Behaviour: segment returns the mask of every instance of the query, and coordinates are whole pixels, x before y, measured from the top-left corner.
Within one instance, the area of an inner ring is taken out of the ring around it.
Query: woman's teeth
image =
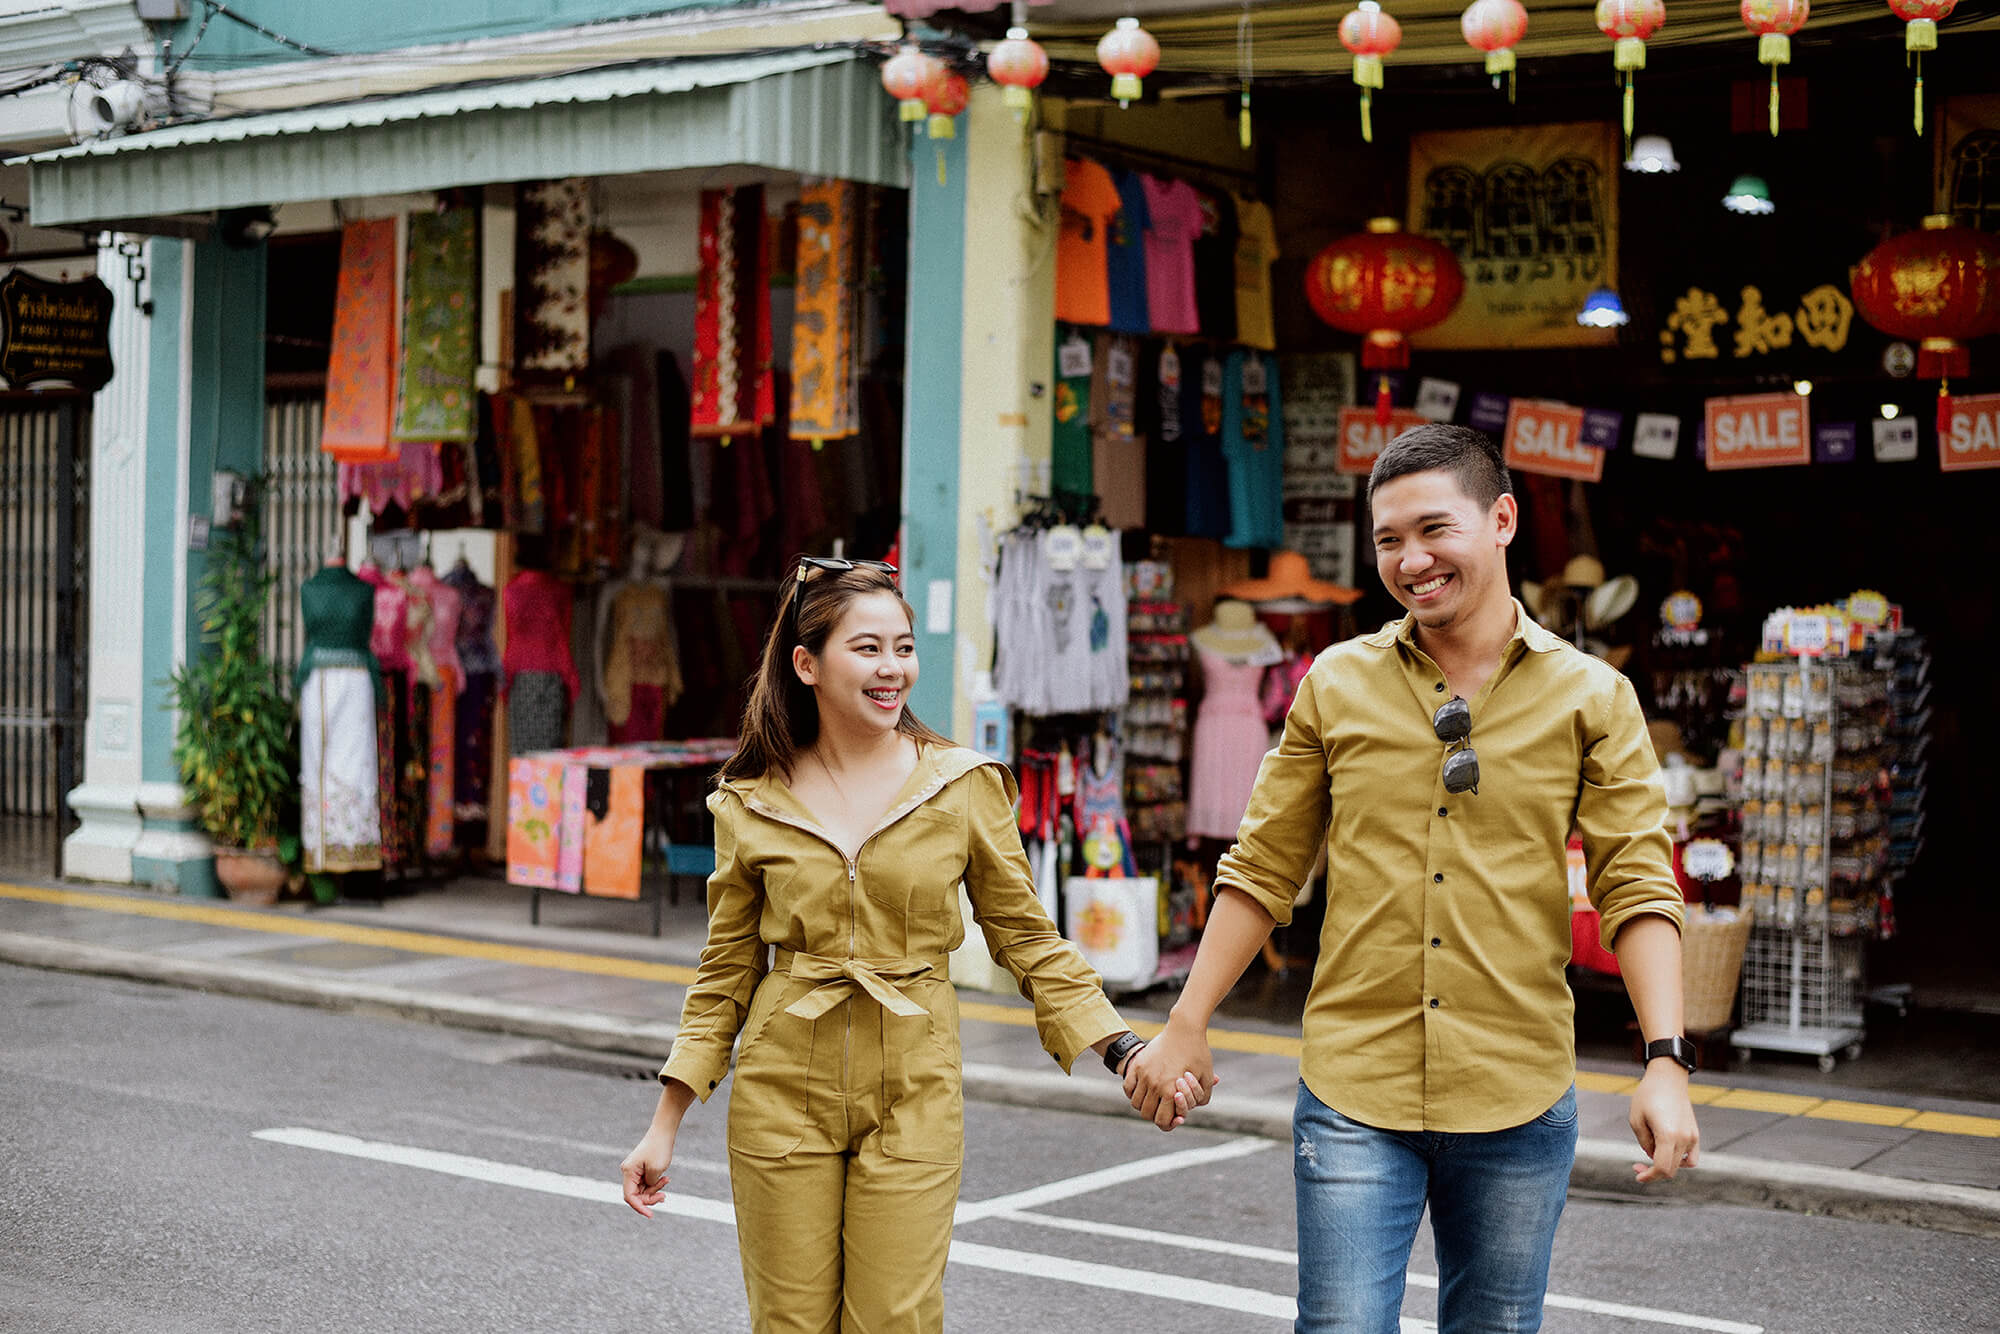
[[[900,699],[900,688],[887,688],[883,689],[873,689],[863,692],[869,697],[879,703],[892,703]]]

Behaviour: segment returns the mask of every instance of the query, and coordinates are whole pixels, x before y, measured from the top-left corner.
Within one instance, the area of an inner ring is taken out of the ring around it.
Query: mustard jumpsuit
[[[709,934],[662,1079],[680,1079],[705,1101],[728,1072],[732,1043],[742,1038],[727,1123],[732,1183],[752,1326],[756,1334],[937,1334],[943,1323],[942,1285],[960,1179],[964,1132],[957,1002],[945,958],[964,938],[958,891],[963,882],[991,952],[1033,1003],[1040,1041],[1065,1070],[1091,1045],[1126,1028],[1100,990],[1099,978],[1057,931],[1038,900],[1013,817],[1014,780],[1004,767],[969,749],[923,747],[915,770],[852,863],[778,777],[727,781],[707,801],[715,822],[716,869],[708,884]]]

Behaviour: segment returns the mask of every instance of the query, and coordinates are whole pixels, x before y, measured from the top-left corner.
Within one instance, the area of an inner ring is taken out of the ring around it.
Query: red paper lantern
[[[1436,324],[1448,317],[1464,293],[1464,276],[1452,251],[1429,238],[1403,232],[1395,218],[1372,218],[1365,232],[1346,237],[1325,248],[1309,265],[1306,282],[1308,300],[1317,316],[1333,327],[1363,336],[1362,365],[1369,370],[1403,369],[1408,366],[1407,334]],[[1386,376],[1378,382],[1377,420],[1387,423],[1390,403]]]
[[[1005,40],[997,44],[987,56],[986,65],[989,77],[1004,88],[1003,102],[1014,111],[1017,121],[1024,121],[1033,99],[1033,91],[1045,80],[1049,67],[1046,51],[1028,36],[1026,29],[1016,27],[1008,30]]]
[[[1622,121],[1626,144],[1626,157],[1630,157],[1631,139],[1634,127],[1635,93],[1634,73],[1646,65],[1645,42],[1663,25],[1665,16],[1663,0],[1599,0],[1594,12],[1595,23],[1603,35],[1614,40],[1614,69],[1623,76]]]
[[[1918,375],[1940,379],[1939,429],[1947,428],[1950,414],[1949,376],[1968,374],[1970,363],[1965,341],[2000,330],[2000,241],[1968,228],[1953,225],[1949,214],[1925,217],[1922,229],[1885,240],[1866,255],[1853,272],[1852,293],[1858,313],[1873,327],[1893,337],[1919,340]]]
[[[1462,33],[1468,44],[1486,53],[1485,68],[1498,88],[1502,74],[1507,75],[1510,104],[1514,99],[1513,75],[1516,67],[1514,48],[1523,38],[1528,22],[1527,12],[1520,0],[1475,0],[1463,13],[1461,20]]]
[[[1770,67],[1769,120],[1770,134],[1774,137],[1779,133],[1779,100],[1778,67],[1790,63],[1790,36],[1803,27],[1809,15],[1809,0],[1742,0],[1740,10],[1742,20],[1750,30],[1760,35],[1758,61]]]
[[[929,113],[928,136],[932,139],[955,139],[955,117],[964,110],[969,100],[969,82],[963,75],[948,68],[928,91],[926,102]]]
[[[1936,49],[1938,40],[1937,23],[1951,14],[1957,0],[1887,0],[1891,11],[1906,22],[1906,62],[1915,62],[1914,123],[1916,132],[1921,136],[1923,129],[1924,110],[1921,59],[1922,52]]]
[[[946,70],[943,62],[912,45],[905,45],[882,66],[881,79],[885,90],[899,101],[899,119],[905,122],[921,121],[928,113],[927,97],[932,85],[944,76]]]
[[[1339,37],[1343,44],[1353,55],[1352,79],[1361,88],[1360,109],[1362,133],[1365,142],[1372,142],[1371,93],[1384,86],[1382,57],[1398,48],[1401,37],[1400,26],[1394,18],[1383,12],[1377,0],[1360,0],[1358,7],[1344,16],[1339,26]]]
[[[1152,73],[1159,63],[1160,53],[1157,41],[1139,25],[1138,18],[1126,17],[1118,20],[1113,30],[1100,39],[1097,48],[1097,57],[1102,69],[1113,75],[1112,94],[1124,108],[1141,96],[1143,78]]]

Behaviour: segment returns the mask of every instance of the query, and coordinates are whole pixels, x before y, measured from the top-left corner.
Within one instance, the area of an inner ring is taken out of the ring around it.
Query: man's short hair
[[[1368,494],[1395,478],[1439,469],[1453,473],[1462,491],[1483,508],[1490,508],[1502,494],[1512,494],[1511,477],[1499,449],[1485,433],[1468,427],[1432,423],[1412,428],[1395,437],[1380,452],[1369,475]]]

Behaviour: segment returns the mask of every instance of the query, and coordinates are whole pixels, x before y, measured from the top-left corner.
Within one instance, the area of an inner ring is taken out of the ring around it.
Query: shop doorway
[[[0,875],[59,875],[61,843],[74,824],[64,798],[81,781],[86,700],[88,591],[88,399],[77,395],[0,394]]]

